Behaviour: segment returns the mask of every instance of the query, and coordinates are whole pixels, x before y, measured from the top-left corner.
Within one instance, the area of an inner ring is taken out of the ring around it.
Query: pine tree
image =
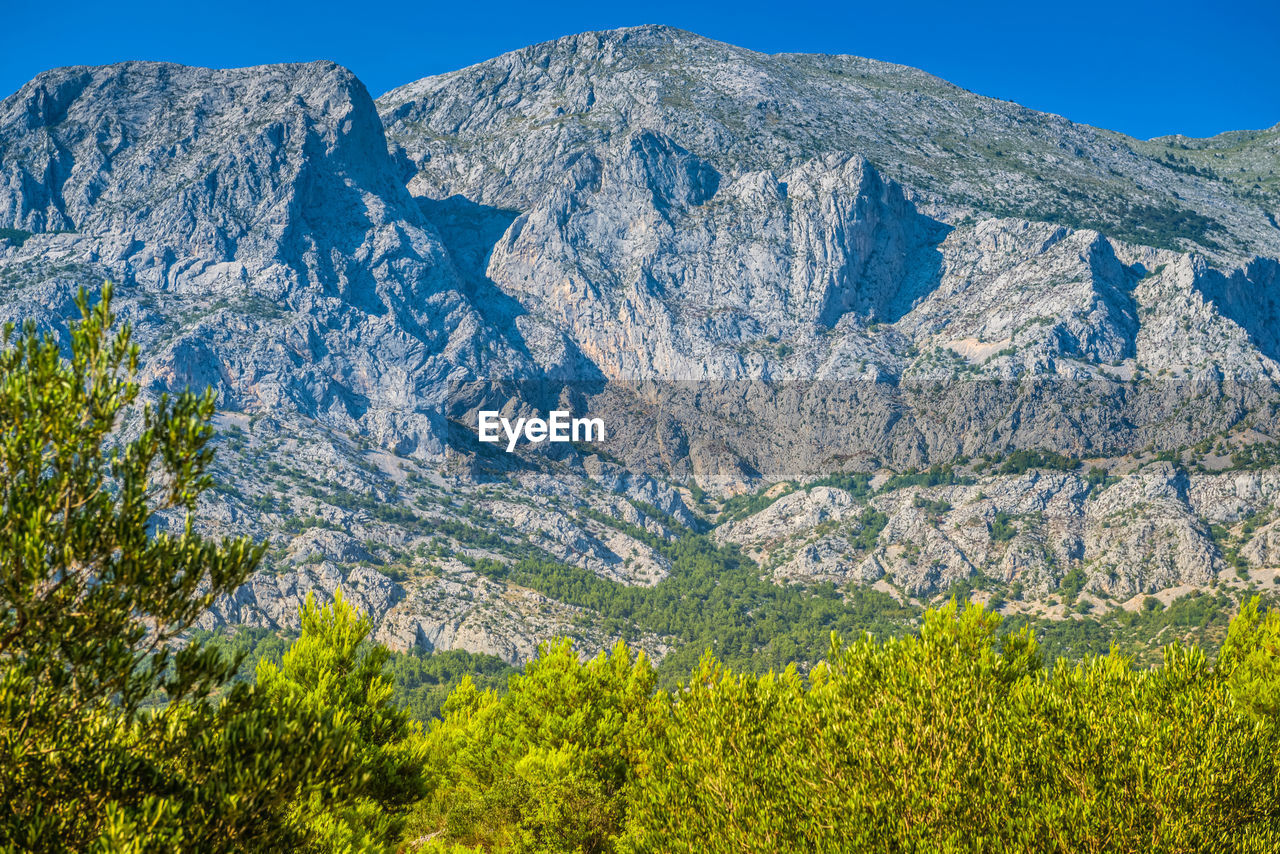
[[[394,684],[386,673],[391,655],[385,647],[368,641],[371,625],[367,617],[346,603],[339,588],[332,604],[321,608],[310,593],[301,611],[301,635],[284,656],[280,665],[263,660],[256,673],[259,686],[282,707],[299,706],[316,715],[331,714],[357,758],[360,767],[358,796],[348,805],[333,804],[318,791],[303,792],[295,806],[295,817],[313,830],[312,850],[329,852],[394,850],[403,824],[403,809],[425,794],[422,772],[424,761],[421,735],[406,711],[393,704]]]
[[[241,684],[216,706],[208,697],[237,667],[212,648],[174,644],[217,597],[235,589],[255,567],[263,549],[244,539],[209,541],[195,532],[196,499],[210,484],[212,396],[188,392],[139,407],[138,351],[127,326],[113,333],[109,283],[94,307],[82,290],[76,300],[83,318],[70,326],[66,358],[56,335],[6,327],[0,348],[0,805],[0,851],[248,851],[287,848],[306,838],[287,813],[299,790],[328,787],[345,798],[340,782],[351,773],[353,754],[326,717],[294,706],[269,706],[263,693]],[[144,701],[158,697],[160,708],[144,708]]]

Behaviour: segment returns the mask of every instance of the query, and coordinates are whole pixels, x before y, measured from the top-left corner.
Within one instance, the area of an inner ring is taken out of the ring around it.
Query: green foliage
[[[858,529],[857,534],[849,538],[850,544],[855,548],[868,551],[874,548],[877,544],[879,535],[888,524],[889,516],[868,506],[860,515],[857,521]]]
[[[1243,606],[1237,618],[1232,622],[1219,656],[1219,667],[1229,673],[1229,689],[1236,703],[1261,719],[1275,721],[1280,715],[1280,612],[1270,611],[1264,616],[1259,613],[1259,599],[1255,597]]]
[[[990,533],[991,537],[994,542],[1001,542],[1011,540],[1017,535],[1018,531],[1016,524],[1013,523],[1011,515],[1005,511],[998,511],[995,515],[990,527]]]
[[[669,514],[652,504],[639,500],[631,499],[630,504],[642,513],[651,518],[674,530],[681,531],[685,530],[685,526]]]
[[[449,693],[469,676],[480,689],[505,690],[508,678],[516,670],[497,657],[458,650],[428,651],[415,649],[405,652],[388,652],[387,674],[394,684],[393,702],[416,720],[424,723],[438,717]],[[195,642],[216,646],[230,659],[241,662],[234,678],[239,681],[254,681],[261,660],[279,666],[285,653],[297,639],[298,634],[241,626],[191,633]],[[164,695],[157,695],[157,703]]]
[[[6,240],[12,243],[16,246],[22,246],[28,238],[32,236],[31,232],[18,229],[6,228],[0,228],[0,240]]]
[[[720,546],[705,535],[688,534],[671,543],[660,542],[660,551],[671,563],[671,574],[652,587],[634,587],[604,579],[587,570],[541,558],[526,558],[507,564],[489,560],[470,560],[472,567],[483,574],[535,589],[561,602],[581,606],[601,615],[605,631],[634,641],[644,631],[676,640],[679,646],[663,659],[660,670],[664,684],[671,684],[694,665],[703,651],[709,649],[734,666],[757,671],[782,667],[793,661],[816,661],[831,631],[854,632],[869,630],[887,634],[902,632],[918,611],[898,604],[890,595],[858,586],[842,592],[829,584],[810,587],[780,586],[763,577],[758,566],[731,547]],[[869,542],[888,519],[871,510],[863,531]]]
[[[1161,165],[1175,171],[1190,175],[1213,179],[1219,178],[1211,169],[1198,167],[1185,157],[1179,157],[1169,152],[1164,152],[1164,161],[1159,161]]]
[[[1241,553],[1241,547],[1256,528],[1256,517],[1250,517],[1242,527],[1242,537],[1238,539],[1233,536],[1228,528],[1220,524],[1210,524],[1209,529],[1210,536],[1226,564],[1234,568],[1238,577],[1245,580],[1249,578],[1249,562]]]
[[[303,791],[295,805],[294,818],[307,827],[313,840],[309,850],[326,852],[394,850],[401,826],[403,808],[424,795],[421,745],[408,713],[393,703],[394,682],[385,672],[391,655],[382,645],[366,643],[371,627],[369,620],[346,603],[339,589],[332,604],[321,608],[310,594],[301,611],[301,634],[278,665],[263,659],[257,668],[257,683],[275,707],[303,709],[318,716],[327,714],[354,752],[359,767],[357,797],[347,804],[334,805],[319,791]]]
[[[588,506],[580,509],[580,515],[589,518],[620,531],[635,539],[648,545],[652,548],[659,549],[665,544],[663,538],[652,532],[633,524],[625,522]]]
[[[1152,607],[1131,611],[1115,609],[1083,619],[1038,620],[1022,615],[1007,618],[1001,630],[1018,630],[1027,626],[1033,630],[1047,656],[1077,661],[1092,655],[1104,655],[1113,649],[1144,666],[1158,664],[1161,659],[1161,647],[1152,640],[1159,637],[1165,643],[1175,641],[1198,646],[1208,653],[1220,647],[1238,603],[1227,594],[1188,594],[1172,601],[1168,607],[1160,606],[1159,601],[1151,596]]]
[[[1083,190],[1064,189],[1061,193],[1064,204],[1043,206],[1033,211],[1015,207],[997,208],[997,214],[1063,224],[1076,229],[1093,229],[1113,237],[1143,245],[1178,251],[1183,249],[1182,240],[1189,240],[1211,249],[1222,248],[1212,235],[1226,233],[1223,225],[1213,218],[1170,202],[1158,205],[1127,201],[1123,198],[1095,199]],[[1095,213],[1106,210],[1105,217]]]
[[[882,493],[910,486],[932,487],[944,485],[967,484],[974,483],[973,479],[959,475],[952,464],[936,464],[921,472],[914,470],[892,476],[881,488]]]
[[[227,659],[240,662],[234,677],[237,681],[255,681],[259,661],[266,660],[278,665],[296,638],[296,633],[287,633],[259,627],[239,626],[212,631],[200,630],[191,632],[190,642],[219,648]]]
[[[1269,468],[1280,466],[1280,442],[1267,442],[1245,445],[1232,451],[1230,470],[1253,470]]]
[[[1240,631],[1240,666],[1211,668],[1198,650],[1169,647],[1162,667],[1137,671],[1120,655],[1042,669],[1037,644],[1026,630],[997,638],[999,618],[973,605],[959,614],[953,605],[927,614],[920,636],[877,643],[867,636],[847,645],[833,643],[828,659],[805,678],[793,668],[763,676],[738,674],[707,656],[685,690],[659,696],[652,721],[635,749],[636,780],[622,849],[635,852],[844,851],[1050,851],[1054,852],[1273,851],[1280,842],[1277,720],[1236,702],[1235,695],[1257,696],[1255,679],[1275,686],[1277,624]]]
[[[1107,470],[1097,466],[1091,466],[1086,477],[1087,483],[1092,487],[1098,487],[1103,489],[1117,482],[1119,478],[1109,474]]]
[[[250,574],[262,551],[246,540],[207,541],[195,533],[193,514],[199,494],[209,486],[211,397],[188,393],[137,409],[137,353],[127,327],[113,334],[109,283],[92,309],[83,290],[77,297],[83,320],[70,326],[68,360],[55,337],[40,336],[29,323],[17,339],[7,327],[0,356],[0,804],[0,851],[250,851],[295,847],[305,837],[286,815],[292,794],[324,787],[338,803],[345,797],[343,781],[352,773],[350,752],[321,716],[287,703],[271,708],[262,693],[242,684],[216,705],[207,698],[235,672],[236,663],[196,643],[172,653],[169,646],[219,596],[230,592]],[[142,707],[159,690],[170,700],[157,710]],[[172,531],[159,523],[162,510],[179,521]],[[117,438],[124,423],[133,439]]]
[[[783,497],[795,491],[796,485],[792,482],[784,482],[780,484],[769,484],[754,494],[742,494],[729,497],[722,505],[719,518],[721,523],[743,519],[762,511]]]
[[[913,506],[923,510],[930,516],[936,516],[944,514],[948,512],[952,509],[952,505],[947,500],[931,500],[918,496],[914,499]]]
[[[742,674],[705,654],[685,686],[653,693],[653,670],[623,647],[583,663],[566,643],[544,647],[504,698],[463,683],[429,734],[431,794],[417,807],[409,836],[425,843],[419,850],[658,852],[833,851],[1267,852],[1280,843],[1280,720],[1280,614],[1262,615],[1256,599],[1235,620],[1216,667],[1197,649],[1171,645],[1153,670],[1136,669],[1119,653],[1045,667],[1040,646],[1026,627],[1008,632],[998,616],[973,605],[927,611],[919,635],[878,642],[867,634],[847,646],[832,636],[827,659],[804,676],[795,666],[762,675]]]
[[[856,497],[865,497],[871,494],[870,484],[871,475],[864,473],[836,473],[806,484],[805,489],[809,490],[818,487],[829,487],[841,489],[851,493]]]
[[[1008,475],[1014,475],[1023,473],[1034,468],[1050,469],[1064,471],[1073,471],[1079,468],[1081,464],[1078,459],[1067,457],[1052,451],[1018,449],[1008,454],[996,470],[997,474]]]
[[[395,654],[392,659],[389,673],[395,684],[395,702],[418,721],[428,722],[442,715],[444,705],[452,691],[468,678],[478,690],[505,691],[509,678],[517,671],[504,661],[492,655],[472,653],[461,650],[449,650],[428,652],[413,650],[406,653]]]
[[[1063,600],[1069,605],[1073,604],[1087,582],[1087,577],[1084,571],[1079,567],[1075,567],[1064,576],[1060,584],[1060,590]]]
[[[633,774],[627,751],[647,719],[656,675],[643,653],[633,654],[623,645],[582,664],[567,641],[543,646],[521,675],[513,676],[506,695],[477,691],[468,678],[450,698],[443,718],[428,731],[430,796],[420,804],[412,820],[413,836],[432,836],[437,850],[448,850],[451,843],[512,852],[608,851],[624,828],[626,799]]]

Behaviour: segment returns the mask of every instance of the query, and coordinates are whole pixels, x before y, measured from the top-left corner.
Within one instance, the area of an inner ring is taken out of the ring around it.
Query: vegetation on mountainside
[[[741,669],[761,672],[797,661],[814,661],[822,651],[831,632],[853,633],[868,630],[881,634],[898,634],[908,629],[919,610],[899,604],[891,595],[859,586],[841,590],[829,583],[807,587],[781,586],[763,577],[758,566],[733,548],[719,545],[704,535],[688,534],[671,543],[656,542],[660,552],[671,562],[670,574],[652,587],[637,587],[604,579],[587,570],[544,559],[527,558],[507,564],[484,558],[469,560],[473,568],[485,575],[533,589],[559,601],[586,608],[602,616],[605,632],[634,641],[645,632],[676,641],[676,647],[661,663],[662,684],[671,685],[696,663],[703,650],[710,649],[723,660]]]
[[[1065,203],[1034,210],[1016,207],[997,206],[995,213],[1000,216],[1011,216],[1066,225],[1074,229],[1091,229],[1118,239],[1141,245],[1178,251],[1184,251],[1183,241],[1189,241],[1211,249],[1223,249],[1213,235],[1222,236],[1226,230],[1217,220],[1193,210],[1169,202],[1153,205],[1116,198],[1107,200],[1102,206],[1087,194],[1067,189],[1060,194]]]
[[[16,246],[22,246],[28,238],[32,237],[32,233],[24,230],[8,228],[0,228],[0,240],[4,240],[9,242]]]

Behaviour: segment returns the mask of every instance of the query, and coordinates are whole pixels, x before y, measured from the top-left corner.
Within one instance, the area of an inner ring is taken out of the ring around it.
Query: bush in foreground
[[[648,666],[622,648],[583,664],[563,645],[545,649],[504,697],[461,689],[431,731],[434,793],[417,815],[416,837],[443,851],[460,844],[493,851],[764,852],[782,851],[1237,852],[1280,850],[1280,781],[1277,777],[1280,616],[1260,617],[1255,601],[1241,610],[1215,667],[1197,649],[1170,646],[1161,667],[1141,671],[1119,654],[1045,668],[1028,630],[996,640],[999,617],[976,606],[929,611],[918,637],[833,643],[827,660],[804,676],[794,668],[761,676],[733,672],[708,655],[682,689],[647,695]]]
[[[218,703],[209,698],[237,669],[217,651],[193,644],[174,652],[172,644],[218,596],[235,589],[253,569],[262,551],[244,539],[211,542],[195,533],[192,516],[198,496],[209,484],[211,397],[186,394],[138,408],[137,355],[127,327],[113,335],[109,284],[95,308],[80,293],[81,322],[71,325],[67,360],[56,339],[27,326],[17,338],[6,328],[0,359],[0,805],[0,851],[238,852],[297,849],[309,835],[291,816],[295,800],[321,790],[335,803],[344,803],[362,772],[358,759],[327,711],[307,708],[287,697],[276,703],[254,686],[239,683]],[[155,524],[165,510],[180,521],[174,534]],[[143,708],[158,692],[169,701],[158,708]]]

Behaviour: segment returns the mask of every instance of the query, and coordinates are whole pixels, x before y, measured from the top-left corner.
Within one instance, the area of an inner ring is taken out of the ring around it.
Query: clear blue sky
[[[399,84],[474,63],[508,50],[575,32],[660,22],[760,51],[848,53],[921,67],[968,89],[1141,137],[1172,133],[1205,136],[1232,129],[1268,127],[1280,121],[1280,2],[1269,0],[1217,3],[1176,0],[1154,3],[1083,0],[1014,3],[950,2],[735,2],[538,3],[476,2],[350,2],[263,0],[136,2],[2,0],[7,8],[0,16],[0,97],[10,94],[38,72],[54,66],[148,59],[221,67],[330,58],[354,70],[375,96]]]

